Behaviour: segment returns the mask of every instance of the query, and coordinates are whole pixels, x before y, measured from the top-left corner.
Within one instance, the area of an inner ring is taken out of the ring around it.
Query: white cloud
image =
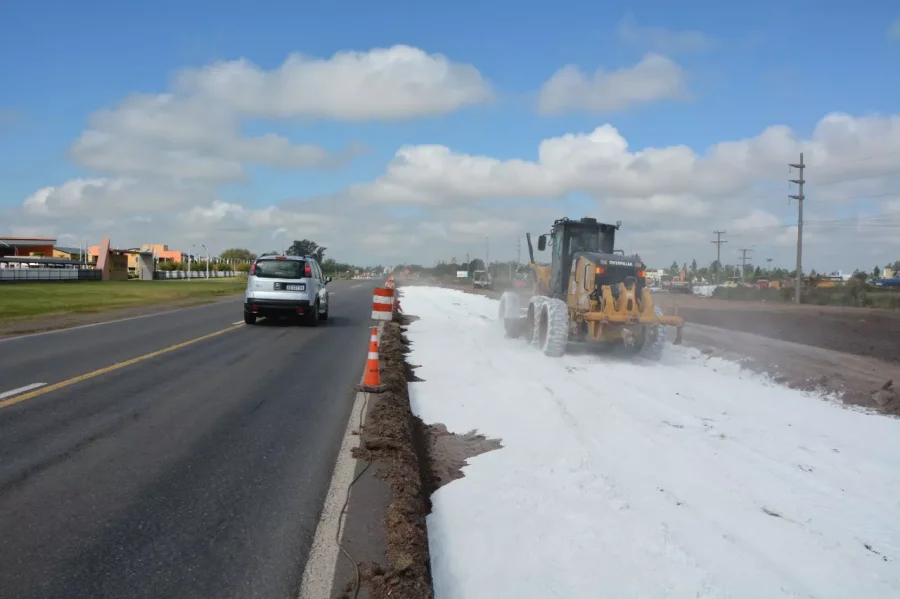
[[[538,105],[539,111],[544,114],[557,114],[574,111],[601,112],[616,112],[623,111],[635,105],[665,100],[684,100],[689,97],[685,73],[677,63],[660,54],[648,53],[634,67],[625,67],[609,72],[599,67],[592,75],[584,74],[577,66],[568,65],[558,70],[544,85],[540,93]]]
[[[466,106],[483,103],[494,97],[491,86],[474,66],[452,62],[443,55],[426,53],[420,49],[402,45],[365,52],[338,52],[327,60],[291,54],[279,68],[267,72],[245,59],[217,63],[201,69],[186,70],[178,77],[178,88],[188,94],[226,105],[241,113],[266,117],[294,117],[325,118],[349,121],[374,120],[398,120],[449,113]]]
[[[734,219],[728,228],[732,233],[772,229],[782,226],[782,219],[771,213],[764,210],[757,209],[753,209],[750,213],[739,218]]]
[[[358,142],[334,153],[316,144],[298,143],[274,133],[251,137],[241,135],[242,119],[250,117],[293,118],[327,118],[350,121],[386,119],[396,120],[449,113],[465,106],[488,101],[493,95],[490,85],[473,66],[451,62],[448,58],[403,45],[365,52],[340,52],[326,60],[291,54],[281,66],[271,70],[262,69],[243,59],[180,71],[170,92],[153,95],[135,94],[123,100],[117,107],[100,109],[90,117],[89,126],[69,149],[70,156],[81,166],[92,171],[119,176],[155,177],[212,182],[225,182],[245,179],[247,164],[258,164],[285,170],[312,168],[323,169],[339,168],[365,150]]]
[[[101,178],[83,178],[68,181],[58,186],[49,186],[39,189],[24,200],[23,207],[26,214],[59,219],[77,217],[87,220],[97,218],[139,213],[157,213],[186,207],[195,204],[211,201],[214,193],[208,188],[153,181],[119,178],[115,179]]]
[[[718,143],[701,155],[685,146],[632,150],[614,126],[605,124],[588,133],[568,134],[540,141],[537,162],[518,159],[502,160],[488,156],[463,154],[439,145],[407,146],[398,150],[384,174],[371,183],[350,187],[349,195],[360,202],[385,204],[454,205],[505,199],[559,199],[572,192],[584,192],[634,211],[697,216],[713,211],[707,202],[720,202],[722,196],[751,192],[753,185],[765,180],[787,183],[787,165],[804,152],[809,182],[888,176],[896,172],[896,159],[900,152],[900,116],[876,117],[857,117],[836,113],[825,116],[817,125],[810,140],[800,140],[789,127],[771,126],[754,138]],[[872,181],[861,181],[857,184],[872,188]]]
[[[249,229],[271,229],[275,232],[292,233],[303,231],[310,233],[319,232],[335,223],[336,219],[330,216],[318,213],[306,213],[287,211],[275,206],[253,209],[237,203],[214,201],[211,205],[193,207],[185,216],[185,220],[188,224],[206,229],[225,223]]]
[[[650,263],[710,262],[715,255],[712,230],[727,230],[723,261],[735,262],[738,248],[757,246],[756,257],[774,256],[777,264],[792,265],[795,240],[796,203],[788,204],[788,165],[803,153],[807,166],[805,260],[817,269],[854,268],[858,263],[895,260],[899,245],[895,228],[873,226],[873,222],[846,223],[847,214],[898,210],[894,193],[900,188],[896,166],[900,150],[900,116],[851,116],[837,113],[824,116],[806,140],[784,125],[769,127],[754,137],[718,143],[700,152],[684,146],[633,148],[611,124],[583,133],[570,133],[538,141],[536,160],[465,154],[440,145],[402,146],[380,177],[332,195],[286,201],[272,207],[239,200],[222,201],[215,186],[178,184],[139,177],[82,179],[40,190],[27,199],[18,227],[39,226],[52,214],[67,216],[56,226],[74,228],[80,219],[83,229],[99,234],[98,215],[116,222],[115,236],[130,245],[161,239],[169,244],[205,243],[212,249],[242,244],[260,252],[306,236],[328,246],[330,255],[361,263],[411,261],[431,264],[434,259],[482,255],[489,236],[491,255],[501,259],[516,256],[516,240],[526,232],[545,233],[555,218],[591,215],[608,222],[624,221],[619,236],[621,248],[638,252]],[[813,222],[844,219],[833,228]],[[875,249],[865,242],[880,239]]]
[[[114,109],[98,110],[90,119],[90,129],[85,130],[70,149],[70,154],[77,163],[91,170],[120,174],[214,181],[238,180],[245,177],[244,164],[263,164],[283,169],[330,168],[342,165],[361,150],[357,147],[349,148],[339,155],[333,155],[323,148],[312,144],[295,144],[286,138],[272,134],[255,137],[242,137],[239,133],[239,115],[226,106],[190,97],[183,98],[170,94],[131,96]]]
[[[695,30],[689,30],[675,31],[661,27],[651,26],[638,26],[633,15],[629,13],[623,18],[618,27],[618,34],[620,39],[628,43],[636,45],[658,52],[669,54],[684,52],[700,52],[710,50],[714,45],[713,39],[702,32]]]

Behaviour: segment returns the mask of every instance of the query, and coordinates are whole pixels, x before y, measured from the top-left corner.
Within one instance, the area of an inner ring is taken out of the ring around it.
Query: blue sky
[[[785,123],[805,139],[824,114],[834,111],[860,115],[897,112],[900,86],[900,41],[886,35],[900,8],[889,2],[788,1],[739,4],[715,2],[473,2],[468,0],[429,6],[420,2],[332,2],[328,3],[200,1],[139,3],[90,0],[78,3],[36,1],[6,4],[0,23],[0,108],[7,116],[0,125],[0,207],[17,206],[37,188],[96,173],[83,170],[66,157],[66,150],[86,127],[90,113],[102,107],[113,107],[130,94],[165,92],[176,70],[245,57],[263,69],[276,69],[292,51],[325,58],[340,50],[360,50],[405,44],[477,67],[499,92],[489,105],[466,107],[451,114],[393,122],[337,123],[244,119],[242,126],[246,135],[277,131],[295,141],[335,148],[360,140],[372,151],[336,172],[276,172],[265,166],[251,167],[252,180],[224,187],[223,198],[239,198],[248,206],[263,207],[287,198],[338,192],[349,184],[368,182],[381,174],[399,145],[441,144],[463,153],[535,160],[539,140],[572,132],[585,132],[611,121],[633,149],[684,144],[699,152],[715,143],[755,136],[767,126]],[[649,49],[648,43],[622,40],[618,28],[625,18],[636,26],[696,31],[710,38],[709,50],[665,53],[685,69],[692,98],[689,102],[662,100],[612,114],[537,115],[534,106],[540,86],[565,64],[575,64],[589,73],[600,66],[608,70],[635,65]]]

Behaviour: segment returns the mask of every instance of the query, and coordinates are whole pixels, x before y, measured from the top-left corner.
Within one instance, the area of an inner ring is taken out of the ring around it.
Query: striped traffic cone
[[[380,362],[378,346],[377,327],[373,327],[371,333],[369,349],[363,383],[356,388],[360,391],[371,393],[379,393],[385,391],[380,379]]]

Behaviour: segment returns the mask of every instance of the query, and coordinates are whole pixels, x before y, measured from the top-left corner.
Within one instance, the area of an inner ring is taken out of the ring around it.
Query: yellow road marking
[[[26,393],[0,401],[0,409],[11,406],[62,388],[144,361],[220,335],[242,327],[242,322],[240,327],[233,325],[221,330],[177,344],[134,358],[102,368]]]

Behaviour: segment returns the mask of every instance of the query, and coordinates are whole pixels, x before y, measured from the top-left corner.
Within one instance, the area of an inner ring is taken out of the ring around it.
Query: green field
[[[0,285],[0,322],[40,316],[99,312],[119,308],[178,302],[180,305],[213,301],[220,297],[242,293],[247,285],[245,276],[224,279],[99,282],[21,283]]]

